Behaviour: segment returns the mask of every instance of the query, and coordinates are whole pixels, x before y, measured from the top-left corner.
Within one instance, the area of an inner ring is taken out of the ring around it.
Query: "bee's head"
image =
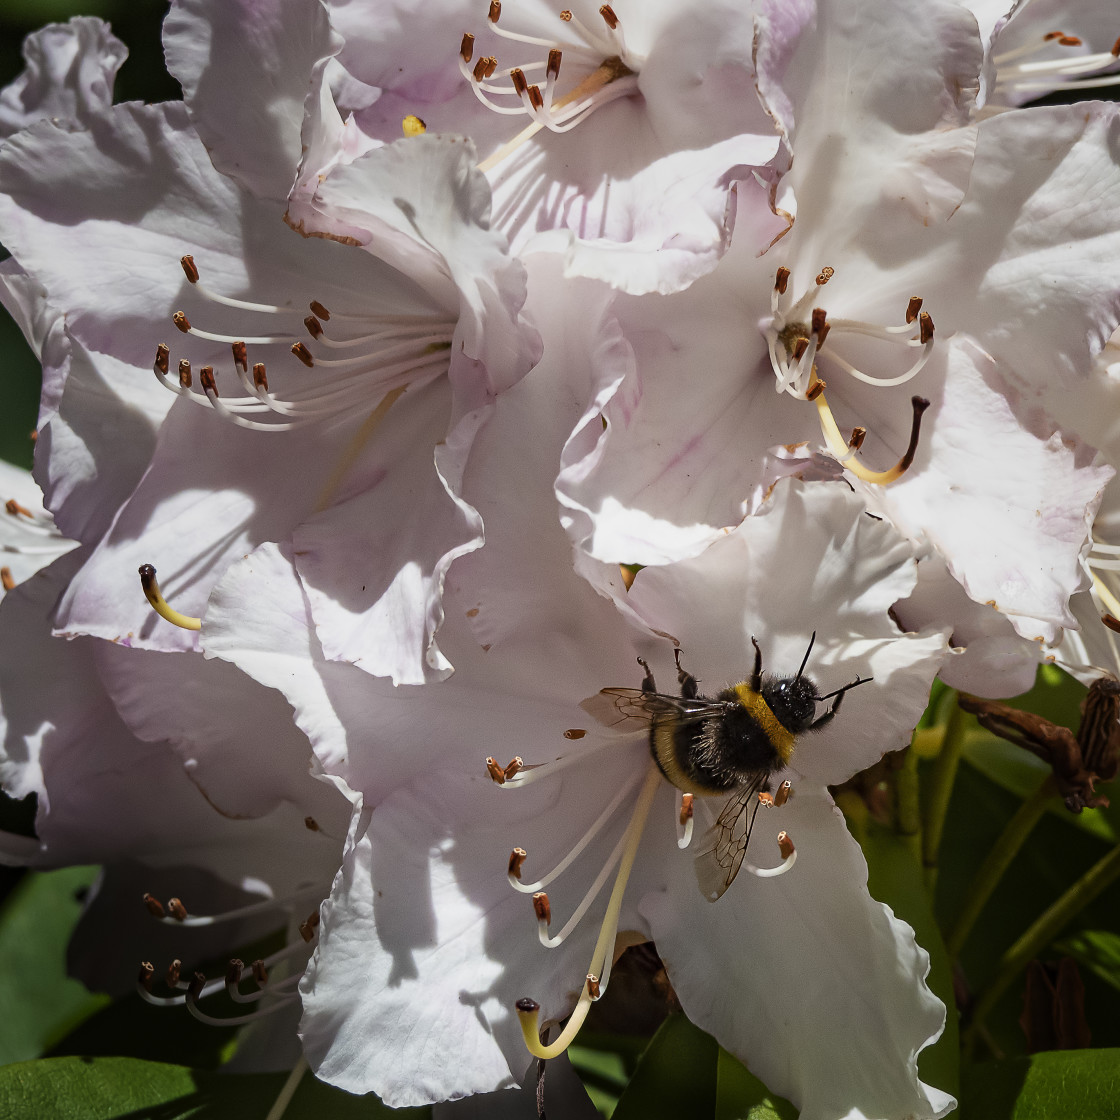
[[[778,721],[789,731],[796,734],[806,730],[814,721],[816,713],[816,703],[819,698],[815,683],[805,676],[799,675],[795,677],[775,678],[763,681],[762,696]]]

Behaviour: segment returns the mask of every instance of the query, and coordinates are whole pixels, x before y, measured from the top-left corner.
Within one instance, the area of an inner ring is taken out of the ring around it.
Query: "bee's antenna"
[[[814,698],[817,702],[825,700],[843,693],[863,683],[868,683],[874,679],[872,677],[862,678],[858,676],[855,680],[838,689],[823,696],[818,696]]]
[[[800,679],[806,666],[812,649],[815,642],[816,632],[813,630],[809,644],[798,672],[795,679]]]

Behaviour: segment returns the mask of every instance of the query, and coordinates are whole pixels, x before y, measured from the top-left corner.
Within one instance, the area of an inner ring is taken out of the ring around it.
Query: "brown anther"
[[[774,288],[780,294],[785,294],[791,273],[789,268],[782,266],[777,269]]]
[[[485,61],[486,63],[484,74],[484,78],[488,78],[493,75],[497,67],[497,60],[495,56],[492,55],[487,57]]]
[[[1106,613],[1100,617],[1102,622],[1107,628],[1115,632],[1120,633],[1120,619],[1118,619],[1110,613]]]
[[[12,590],[16,585],[16,581],[12,572],[8,566],[0,567],[0,584],[6,592]]]
[[[508,874],[519,880],[521,879],[521,868],[524,862],[527,857],[527,853],[525,849],[519,847],[513,849],[510,856],[508,866]]]
[[[247,348],[244,341],[237,341],[231,344],[232,355],[235,366],[239,366],[246,373],[248,369],[247,352]]]
[[[583,738],[587,733],[585,729],[571,728],[564,731],[563,734],[564,738],[571,740],[577,740]]]
[[[181,359],[178,364],[178,379],[181,388],[190,388],[192,384],[191,363],[186,359]]]
[[[515,1008],[519,1013],[528,1014],[535,1014],[539,1012],[541,1006],[536,1001],[528,997],[524,997],[517,1000],[515,1004]]]
[[[489,56],[483,56],[479,58],[474,67],[472,73],[474,80],[480,82],[485,78],[489,60]]]
[[[527,91],[531,107],[535,110],[540,111],[543,107],[543,97],[539,88],[537,85],[530,85]]]
[[[815,280],[816,285],[821,286],[825,285],[833,276],[835,271],[831,266],[825,266]]]
[[[202,366],[199,371],[199,378],[201,387],[206,393],[211,394],[216,397],[219,396],[212,366]]]
[[[860,426],[853,428],[851,436],[848,442],[848,448],[856,451],[860,450],[865,440],[867,433],[867,428]]]
[[[166,375],[169,370],[169,347],[165,344],[160,343],[157,347],[156,355],[153,367],[156,372],[162,375]]]
[[[587,990],[588,994],[592,1001],[598,1000],[601,995],[601,988],[600,979],[594,974],[590,973],[586,975]]]
[[[312,354],[302,342],[297,342],[291,347],[291,351],[303,364],[309,368],[313,368],[314,362]]]
[[[802,337],[797,339],[791,356],[795,362],[801,359],[808,347],[808,339]]]
[[[137,979],[139,984],[146,990],[150,992],[152,989],[152,978],[154,975],[154,968],[150,962],[142,962],[140,966]]]
[[[460,56],[464,63],[469,64],[473,58],[473,52],[475,39],[474,35],[468,32],[463,35],[460,50]]]
[[[199,272],[192,255],[187,254],[182,257],[180,262],[187,279],[192,284],[196,284],[199,279]]]
[[[533,894],[532,899],[534,911],[538,921],[544,921],[547,926],[551,921],[551,908],[547,892],[542,891]]]
[[[558,76],[560,72],[562,57],[562,52],[558,49],[553,48],[549,50],[546,72],[546,77],[555,80]]]
[[[313,940],[316,930],[320,923],[320,915],[317,908],[300,924],[298,928],[302,938],[307,942]]]
[[[787,832],[783,830],[778,834],[777,839],[780,853],[783,859],[789,859],[794,852],[795,848],[792,840]]]
[[[1120,36],[1113,45],[1110,52],[1114,57],[1120,57]]]
[[[922,312],[919,317],[920,341],[923,345],[928,343],[934,338],[934,323],[931,316],[926,312]]]
[[[324,332],[322,325],[314,315],[305,317],[304,322],[305,327],[313,339],[317,339],[322,336]]]
[[[162,918],[165,916],[165,910],[161,902],[148,892],[143,895],[143,901],[148,911],[153,917]]]
[[[184,905],[178,897],[172,897],[167,904],[167,909],[171,916],[178,921],[183,921],[187,918],[188,913]]]
[[[914,322],[917,318],[923,304],[923,297],[913,296],[909,299],[905,316],[905,320],[907,324]]]
[[[183,333],[189,333],[191,326],[190,322],[186,315],[183,311],[176,311],[173,315],[173,324]]]
[[[1082,45],[1082,41],[1079,37],[1070,35],[1063,35],[1058,40],[1058,44],[1065,46],[1078,46]]]
[[[818,378],[814,382],[806,392],[806,401],[815,401],[818,396],[823,392],[826,387],[826,382]]]
[[[693,817],[694,809],[694,795],[690,793],[683,793],[681,803],[679,818],[682,828]]]
[[[492,23],[497,23],[500,17],[501,11],[501,5],[500,0],[491,0],[488,13],[488,20]]]
[[[788,800],[792,793],[792,782],[787,779],[780,784],[773,798],[774,805],[777,807],[784,805]]]
[[[166,972],[165,977],[168,987],[174,988],[178,986],[181,977],[182,963],[181,959],[174,959],[169,965]]]
[[[316,300],[312,300],[309,305],[310,309],[317,317],[323,321],[329,321],[331,316],[329,311],[323,304]]]
[[[502,785],[506,782],[503,768],[497,764],[496,760],[492,757],[487,757],[485,762],[489,775],[495,783]]]
[[[242,960],[233,957],[228,963],[225,979],[227,986],[231,985],[236,986],[240,981],[243,971],[244,966]]]
[[[254,979],[258,985],[264,986],[268,980],[268,971],[262,958],[252,961],[251,968]]]
[[[774,798],[768,791],[759,791],[757,796],[760,807],[772,808],[774,805]]]
[[[504,769],[503,776],[507,781],[514,777],[525,765],[521,756],[515,756],[507,765]]]
[[[253,369],[253,379],[255,387],[267,392],[269,388],[266,373],[265,364],[259,362],[254,364]]]
[[[199,999],[206,983],[206,976],[201,972],[195,972],[193,975],[187,990],[187,1000],[195,1000]]]
[[[21,514],[29,519],[33,519],[34,515],[27,509],[20,504],[15,498],[9,499],[5,502],[5,508],[7,513],[13,516]]]
[[[562,21],[566,22],[570,22],[573,18],[571,10],[564,9],[559,13],[559,17]]]
[[[1050,41],[1063,38],[1066,33],[1060,30],[1056,30],[1043,34],[1043,41]]]
[[[316,832],[320,831],[320,826],[313,816],[306,816],[304,820],[305,827],[310,831]]]
[[[618,26],[619,20],[612,7],[608,4],[604,4],[599,8],[599,13],[610,29],[615,30]]]
[[[510,73],[510,79],[515,91],[520,98],[527,94],[528,84],[523,72],[520,68],[513,68]]]
[[[825,310],[821,308],[816,308],[812,310],[811,325],[812,332],[817,335],[817,343],[818,349],[822,347],[829,331],[830,327],[827,321],[827,314]]]

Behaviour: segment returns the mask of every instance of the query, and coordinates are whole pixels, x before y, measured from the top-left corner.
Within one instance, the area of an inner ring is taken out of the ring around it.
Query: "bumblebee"
[[[584,707],[609,726],[629,722],[648,726],[650,753],[665,779],[685,793],[706,797],[729,797],[714,825],[707,833],[695,865],[702,891],[711,902],[721,896],[734,879],[742,865],[759,805],[770,791],[773,777],[789,764],[798,735],[820,729],[833,719],[846,692],[872,678],[859,678],[823,696],[804,673],[816,636],[814,632],[796,676],[779,678],[762,672],[762,650],[752,636],[755,658],[751,677],[710,697],[700,695],[696,678],[681,666],[679,649],[674,651],[680,696],[659,693],[648,663],[639,657],[645,675],[640,688],[605,688]],[[817,717],[816,704],[834,698],[831,708]]]

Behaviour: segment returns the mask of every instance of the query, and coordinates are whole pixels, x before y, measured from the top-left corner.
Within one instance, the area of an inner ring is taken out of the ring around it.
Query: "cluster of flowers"
[[[253,1005],[242,1018],[284,1025],[321,1079],[401,1106],[499,1090],[566,1046],[625,945],[653,939],[685,1012],[809,1118],[944,1116],[953,1099],[918,1080],[917,1055],[945,1025],[912,930],[868,894],[866,866],[827,790],[907,742],[936,678],[993,697],[1029,688],[1040,660],[1115,667],[1120,551],[1118,349],[1108,341],[1120,318],[1120,111],[1101,101],[1021,109],[1046,91],[1119,79],[1112,0],[745,0],[583,2],[563,12],[536,0],[175,0],[165,25],[166,56],[184,102],[111,104],[123,46],[95,19],[47,28],[26,43],[27,72],[0,95],[0,295],[42,357],[44,382],[33,477],[5,471],[1,781],[11,797],[37,794],[36,838],[0,835],[0,858],[39,867],[98,862],[106,867],[87,919],[112,923],[117,954],[153,955],[153,926],[124,920],[146,902],[180,952],[202,956],[286,921],[289,944],[254,968],[259,986],[144,966],[142,993],[207,1018],[213,991]],[[737,815],[650,751],[648,723],[675,710],[635,691],[646,681],[700,680],[704,695],[751,678],[756,659],[778,676],[812,679],[809,718],[750,725],[781,749],[781,765],[727,762]],[[727,872],[713,904],[696,887],[714,835]],[[793,747],[791,731],[844,706]]]

